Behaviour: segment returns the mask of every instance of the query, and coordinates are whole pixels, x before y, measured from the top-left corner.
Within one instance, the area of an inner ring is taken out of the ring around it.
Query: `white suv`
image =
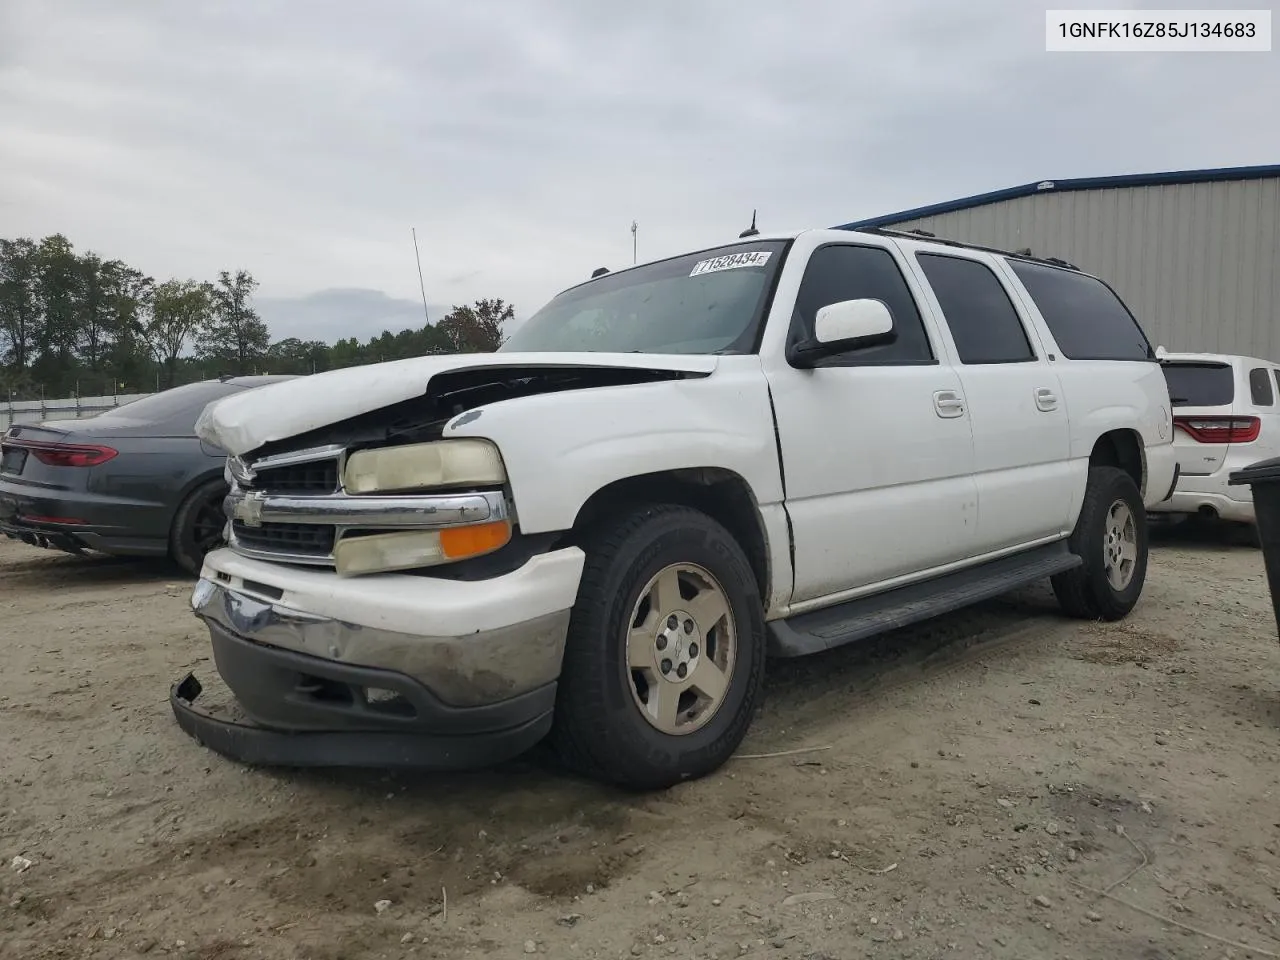
[[[1049,578],[1066,613],[1087,619],[1122,619],[1140,598],[1148,560],[1145,509],[1170,495],[1176,475],[1168,392],[1153,351],[1136,320],[1106,284],[1064,264],[886,231],[821,230],[750,239],[601,275],[563,292],[528,319],[496,354],[426,357],[317,374],[218,402],[205,410],[198,432],[230,452],[229,547],[209,554],[191,603],[210,631],[217,668],[254,724],[234,722],[201,709],[195,676],[176,683],[170,699],[180,725],[212,748],[246,762],[470,766],[516,755],[546,736],[576,770],[634,788],[659,787],[713,771],[736,750],[760,701],[766,658],[813,654]]]
[[[1269,361],[1242,356],[1211,354],[1173,354],[1157,351],[1167,382],[1174,415],[1174,435],[1180,475],[1172,499],[1152,507],[1153,512],[1195,515],[1254,524],[1255,520],[1251,489],[1247,484],[1231,486],[1227,481],[1231,472],[1257,462],[1280,455],[1280,367]]]

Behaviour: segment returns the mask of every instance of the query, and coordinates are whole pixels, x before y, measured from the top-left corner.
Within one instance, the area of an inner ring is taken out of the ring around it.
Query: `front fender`
[[[477,408],[455,418],[445,428],[443,437],[481,437],[497,443],[504,461],[521,530],[525,534],[571,529],[578,512],[592,494],[613,482],[653,472],[715,466],[735,472],[747,481],[762,509],[783,499],[768,387],[756,357],[725,357],[710,377],[569,391],[512,399]]]

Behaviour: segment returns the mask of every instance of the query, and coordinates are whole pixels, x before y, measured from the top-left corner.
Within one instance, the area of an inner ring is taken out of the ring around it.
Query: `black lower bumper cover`
[[[52,529],[48,526],[19,525],[15,523],[0,521],[0,534],[12,539],[21,541],[30,545],[50,548],[72,553],[82,553],[87,545],[72,534],[60,529]]]
[[[472,769],[499,763],[523,753],[543,738],[550,728],[553,715],[549,712],[510,729],[490,733],[448,736],[409,731],[338,730],[334,731],[291,731],[217,718],[198,708],[195,703],[204,688],[192,673],[171,687],[170,704],[179,726],[199,743],[224,756],[251,765],[294,767],[356,767],[429,769],[439,771]]]

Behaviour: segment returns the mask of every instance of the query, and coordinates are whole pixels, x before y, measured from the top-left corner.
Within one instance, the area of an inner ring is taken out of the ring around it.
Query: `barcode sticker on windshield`
[[[769,261],[772,251],[754,251],[722,256],[702,261],[695,264],[689,276],[696,276],[706,273],[738,268],[764,266]]]

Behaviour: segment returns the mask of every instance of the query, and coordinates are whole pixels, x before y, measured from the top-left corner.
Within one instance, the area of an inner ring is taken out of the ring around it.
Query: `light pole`
[[[424,321],[429,325],[429,319],[426,296],[425,295],[425,287],[418,246],[416,238],[416,227],[411,228],[412,232],[415,255],[420,281],[420,288],[424,311]]]
[[[633,239],[633,265],[638,262],[637,259],[637,239],[638,225],[634,218],[631,227],[631,231]]]

